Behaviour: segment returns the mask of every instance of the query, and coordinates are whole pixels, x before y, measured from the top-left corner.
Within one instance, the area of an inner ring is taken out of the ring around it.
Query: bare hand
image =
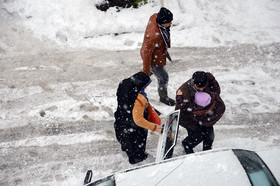
[[[177,95],[183,95],[183,93],[180,89],[177,91]]]
[[[161,134],[161,126],[160,125],[156,125],[156,130],[154,131],[158,133]]]

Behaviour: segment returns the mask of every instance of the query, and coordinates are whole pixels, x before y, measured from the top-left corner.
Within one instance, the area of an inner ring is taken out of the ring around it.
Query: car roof
[[[225,183],[229,186],[243,186],[251,185],[245,172],[242,166],[238,160],[234,153],[231,149],[225,149],[223,150],[215,150],[192,154],[169,160],[164,161],[156,164],[152,164],[137,168],[133,170],[129,170],[122,172],[116,173],[115,176],[116,185],[121,186],[134,185],[132,186],[155,185],[191,185],[189,186],[206,185],[210,186],[213,185],[224,185]]]

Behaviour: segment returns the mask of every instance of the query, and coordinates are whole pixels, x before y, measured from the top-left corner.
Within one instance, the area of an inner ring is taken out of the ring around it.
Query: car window
[[[168,125],[165,127],[169,127],[167,129],[167,134],[165,144],[166,145],[164,149],[164,155],[163,159],[167,159],[172,157],[172,154],[170,154],[170,150],[176,145],[176,142],[178,130],[178,119],[179,121],[178,115],[174,114],[172,114],[168,119]]]
[[[259,156],[254,152],[253,151],[239,150],[233,150],[235,155],[236,155],[248,176],[253,186],[278,186],[278,184],[276,180],[269,169]]]
[[[115,181],[115,180],[114,176],[111,176],[107,177],[103,179],[97,181],[86,186],[116,186]]]
[[[179,124],[179,117],[180,112],[181,111],[177,110],[175,111],[174,111],[167,116],[165,121],[162,125],[162,129],[163,128],[161,137],[159,139],[157,154],[156,158],[156,162],[171,158],[173,154],[173,149],[176,144],[178,132]]]

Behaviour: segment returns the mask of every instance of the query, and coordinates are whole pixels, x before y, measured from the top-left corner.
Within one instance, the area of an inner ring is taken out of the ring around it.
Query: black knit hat
[[[208,81],[208,78],[205,72],[203,71],[198,71],[194,73],[192,77],[193,81],[193,83],[197,85],[197,87],[201,88],[206,86]]]
[[[158,24],[163,24],[172,22],[173,18],[173,15],[171,11],[163,7],[162,7],[158,13],[157,18],[156,20]]]
[[[131,76],[131,78],[134,84],[139,90],[141,89],[151,80],[149,76],[145,73],[141,71],[139,72],[138,72]]]

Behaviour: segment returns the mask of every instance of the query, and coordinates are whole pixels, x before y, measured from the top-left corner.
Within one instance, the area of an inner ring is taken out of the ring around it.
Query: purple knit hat
[[[204,107],[208,106],[211,102],[211,97],[208,93],[202,92],[196,92],[195,95],[195,103],[200,106]]]

